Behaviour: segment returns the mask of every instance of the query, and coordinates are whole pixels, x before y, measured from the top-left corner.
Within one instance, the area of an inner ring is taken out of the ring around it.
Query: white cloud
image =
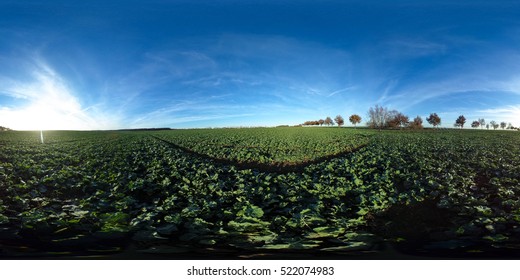
[[[507,91],[520,95],[520,77],[518,76],[516,76],[505,82],[501,85],[503,87],[505,91]]]
[[[104,129],[114,128],[118,127],[118,119],[101,112],[99,105],[96,106],[84,107],[74,92],[67,84],[62,77],[54,71],[51,67],[40,60],[36,60],[34,68],[29,71],[33,81],[27,83],[19,82],[13,82],[6,88],[0,90],[12,98],[23,99],[23,105],[17,106],[4,107],[0,108],[0,120],[2,120],[2,125],[18,130],[81,130]]]
[[[486,120],[488,121],[494,120],[498,122],[502,122],[503,121],[507,123],[511,123],[518,128],[520,125],[520,104],[515,104],[517,105],[512,105],[508,106],[493,108],[482,110],[477,111],[476,113],[486,116]]]

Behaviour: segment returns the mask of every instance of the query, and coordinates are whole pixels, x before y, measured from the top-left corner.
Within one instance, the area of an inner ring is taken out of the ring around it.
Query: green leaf
[[[212,239],[203,239],[201,240],[197,243],[204,245],[214,245],[218,242],[216,240]]]
[[[2,214],[0,214],[0,224],[5,224],[9,223],[9,221],[8,217]]]
[[[254,223],[252,222],[245,222],[229,221],[228,226],[233,230],[239,232],[256,232],[261,231],[265,229],[269,226],[268,222],[259,221]]]
[[[361,208],[357,213],[358,215],[362,216],[366,215],[369,211],[369,210],[365,208]]]
[[[259,207],[252,205],[254,206],[250,206],[246,211],[246,215],[252,217],[256,218],[260,218],[264,215],[264,211]]]
[[[175,232],[178,231],[178,227],[174,224],[168,224],[157,228],[157,232],[162,235],[170,235]]]
[[[503,242],[508,240],[510,239],[506,236],[502,234],[499,234],[495,235],[489,235],[482,238],[493,242]]]

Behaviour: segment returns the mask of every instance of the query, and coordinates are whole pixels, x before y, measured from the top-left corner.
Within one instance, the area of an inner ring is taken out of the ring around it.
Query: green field
[[[54,131],[44,132],[45,143],[41,145],[39,132],[0,132],[0,258],[65,258],[98,256],[104,258],[277,258],[284,256],[299,258],[454,258],[520,258],[520,133],[509,131],[460,130],[380,131],[365,129],[288,127],[274,128],[82,132]]]

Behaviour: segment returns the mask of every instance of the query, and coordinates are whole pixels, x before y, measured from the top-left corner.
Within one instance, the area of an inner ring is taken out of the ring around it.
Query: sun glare
[[[16,107],[0,107],[0,117],[3,125],[16,130],[88,130],[104,128],[112,128],[116,126],[112,115],[100,113],[99,107],[90,105],[85,107],[81,102],[80,95],[71,88],[66,81],[59,76],[49,67],[45,63],[41,62],[33,75],[34,79],[32,82],[15,84],[7,91],[16,93],[16,97],[27,101],[26,106]]]
[[[117,118],[111,114],[107,114],[96,108],[89,108],[85,109],[78,103],[76,99],[61,99],[51,98],[45,101],[37,100],[25,107],[19,108],[0,108],[0,119],[7,120],[2,123],[8,127],[17,130],[81,130],[112,129],[117,128]]]

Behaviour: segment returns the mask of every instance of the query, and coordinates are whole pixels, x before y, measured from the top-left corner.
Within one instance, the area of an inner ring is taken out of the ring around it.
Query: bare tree
[[[500,125],[501,128],[504,129],[506,128],[507,124],[506,122],[501,122]]]
[[[436,127],[441,124],[441,118],[435,113],[431,113],[429,117],[426,119],[428,123]]]
[[[486,123],[484,118],[480,118],[478,121],[479,123],[481,128],[485,128],[483,127],[487,124]]]
[[[478,128],[480,126],[480,122],[478,121],[473,121],[471,125],[472,128]]]
[[[361,122],[362,119],[359,115],[355,114],[354,114],[349,117],[349,121],[355,126],[356,126],[356,124]]]
[[[370,108],[368,112],[369,119],[367,123],[368,126],[372,128],[376,128],[381,129],[387,126],[388,119],[389,115],[387,108],[377,105],[376,104],[375,108]]]
[[[493,120],[490,122],[491,127],[495,130],[499,127],[499,123],[498,125],[497,122]]]

